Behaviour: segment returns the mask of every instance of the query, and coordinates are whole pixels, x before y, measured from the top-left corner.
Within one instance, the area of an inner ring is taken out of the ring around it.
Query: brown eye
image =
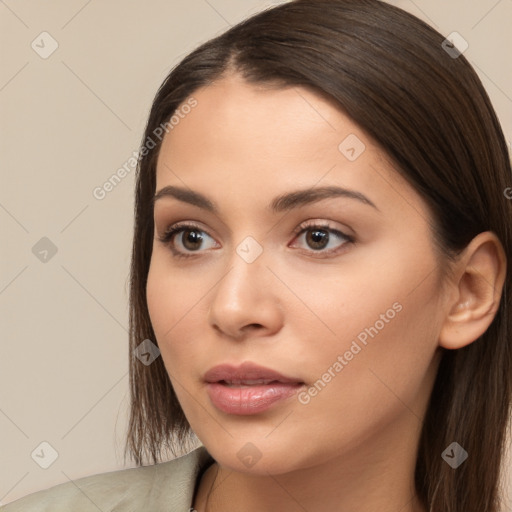
[[[208,243],[210,240],[210,248],[217,245],[214,239],[198,226],[187,224],[179,225],[171,226],[159,239],[164,245],[169,246],[171,250],[176,257],[184,257],[193,256],[193,253],[201,254],[201,249],[208,249]]]
[[[306,241],[311,248],[317,250],[325,248],[329,241],[329,235],[328,231],[315,229],[313,230],[307,230]]]
[[[342,249],[347,245],[355,241],[354,237],[347,235],[342,232],[327,225],[322,225],[310,224],[300,226],[297,233],[296,240],[300,240],[304,238],[303,248],[309,252],[318,254],[318,256],[325,256],[336,253]]]
[[[181,243],[187,250],[194,251],[200,248],[201,244],[204,239],[198,230],[194,229],[184,229],[181,233]]]

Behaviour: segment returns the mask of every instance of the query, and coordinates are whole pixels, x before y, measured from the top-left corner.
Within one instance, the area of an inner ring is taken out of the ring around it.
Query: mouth
[[[204,376],[205,382],[209,383],[222,382],[228,385],[266,385],[275,382],[286,384],[303,383],[300,379],[286,376],[274,370],[256,364],[251,362],[246,362],[238,366],[226,364],[218,365],[208,370]]]
[[[283,403],[297,392],[305,383],[299,379],[287,377],[273,370],[247,362],[240,366],[222,365],[210,369],[205,375],[206,389],[212,403],[217,409],[227,414],[242,415],[249,415],[261,413],[278,403]]]
[[[241,388],[250,387],[258,385],[281,384],[295,384],[293,383],[288,383],[277,380],[263,379],[247,379],[245,380],[228,380],[230,381],[222,380],[217,383],[225,385],[231,388]]]

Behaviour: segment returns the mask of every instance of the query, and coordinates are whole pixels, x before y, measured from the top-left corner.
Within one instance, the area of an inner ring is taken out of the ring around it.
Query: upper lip
[[[230,383],[243,383],[244,381],[263,380],[270,382],[275,381],[283,383],[303,383],[300,379],[287,377],[274,370],[260,366],[252,362],[245,362],[238,366],[234,366],[229,364],[223,364],[210,368],[204,376],[204,380],[209,383],[224,381]]]

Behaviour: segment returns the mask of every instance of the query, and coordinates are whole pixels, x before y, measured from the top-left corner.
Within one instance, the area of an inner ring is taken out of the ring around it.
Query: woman
[[[413,16],[377,0],[297,0],[252,17],[192,52],[169,74],[154,100],[140,153],[131,276],[131,412],[127,449],[138,465],[160,462],[167,450],[185,449],[196,435],[204,445],[172,461],[85,478],[32,495],[4,508],[6,512],[54,510],[180,510],[215,511],[308,510],[497,512],[500,508],[498,487],[511,394],[511,276],[507,269],[512,253],[512,174],[505,141],[493,108],[475,72],[452,43]]]

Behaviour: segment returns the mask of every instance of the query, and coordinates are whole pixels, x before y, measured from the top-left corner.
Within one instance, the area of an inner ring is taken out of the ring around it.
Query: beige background
[[[0,389],[0,502],[6,503],[31,492],[86,475],[124,468],[122,454],[128,399],[127,352],[127,280],[131,247],[133,204],[133,171],[102,200],[94,199],[93,189],[102,185],[137,150],[152,97],[169,70],[191,49],[253,12],[273,3],[256,0],[155,0],[151,2],[111,0],[0,1],[1,66],[0,71],[0,111],[2,182],[0,193],[0,219],[2,236],[0,288],[1,329]],[[421,17],[445,35],[457,30],[469,43],[466,57],[474,64],[497,109],[509,142],[512,134],[512,80],[510,63],[512,0],[404,1],[391,2]],[[59,455],[49,469],[42,469],[30,455],[45,440]],[[48,241],[38,242],[46,236],[58,250],[43,263],[31,250],[39,242],[39,251],[48,250]],[[56,51],[45,59],[39,55],[50,51],[53,44],[58,44]]]

